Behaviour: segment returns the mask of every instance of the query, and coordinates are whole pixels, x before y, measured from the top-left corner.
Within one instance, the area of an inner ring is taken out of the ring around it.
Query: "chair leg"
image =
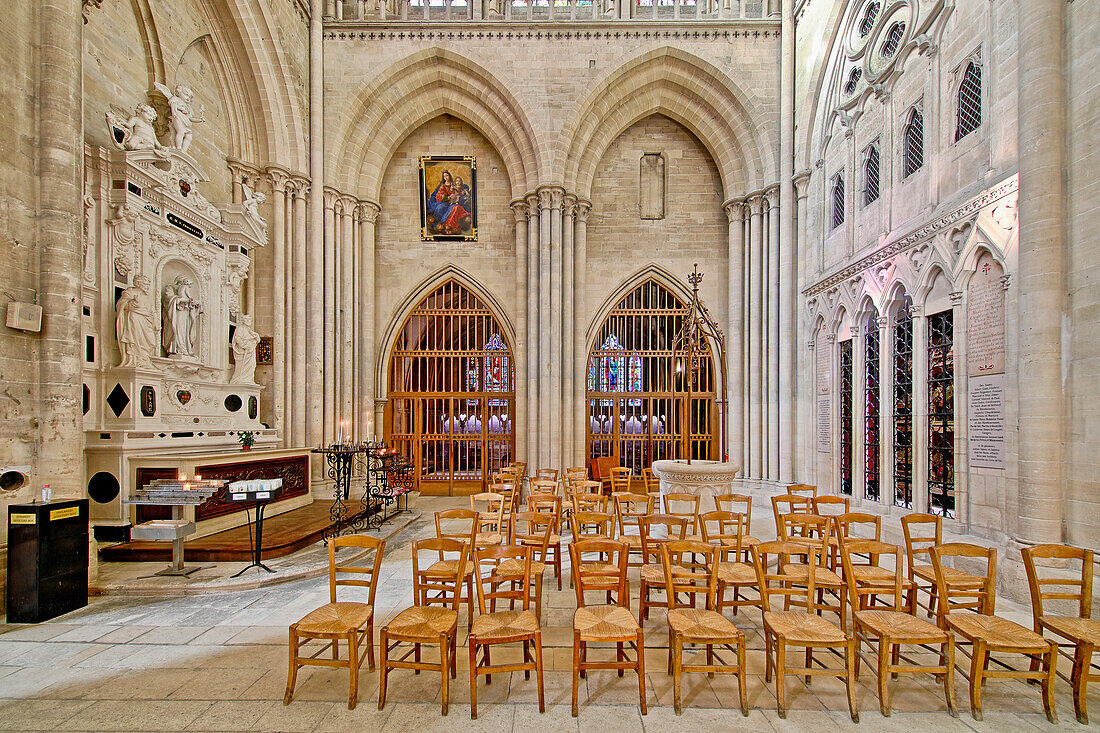
[[[357,704],[359,662],[358,639],[358,631],[353,629],[348,635],[349,686],[349,692],[348,709],[353,710]]]
[[[297,660],[298,644],[299,644],[296,626],[290,626],[289,631],[289,656],[288,679],[287,686],[284,697],[283,703],[288,706],[291,701],[296,682],[296,675],[298,667]]]
[[[813,657],[813,652],[812,647],[807,647],[805,651],[805,666],[808,670],[812,667]],[[807,673],[804,677],[805,684],[809,687],[812,683],[812,676]]]
[[[449,691],[449,680],[448,669],[450,665],[450,651],[451,641],[448,634],[442,634],[439,638],[439,642],[441,650],[442,702],[442,716],[448,715]]]
[[[764,629],[765,649],[765,660],[766,664],[765,675],[765,683],[770,682],[772,678],[773,663],[772,648],[772,641],[771,636],[766,629]]]
[[[784,641],[777,637],[775,641],[775,665],[776,681],[777,713],[780,719],[785,719],[787,714],[786,703],[786,699],[784,687],[785,667],[785,657],[786,653]]]
[[[740,638],[737,644],[737,658],[738,670],[737,674],[738,680],[740,705],[741,711],[744,717],[749,717],[749,712],[747,694],[746,671],[746,642],[744,638]]]
[[[679,635],[675,635],[671,643],[670,652],[673,656],[673,665],[674,709],[676,716],[681,714],[682,657],[683,649],[683,644],[682,639]]]
[[[484,652],[484,660],[487,667],[491,665],[491,654],[489,645],[485,645]],[[492,679],[491,672],[486,674],[487,685],[491,685]]]
[[[368,622],[366,639],[367,645],[368,671],[372,673],[375,669],[374,636],[373,616]]]
[[[648,711],[647,704],[646,691],[644,647],[644,638],[642,629],[640,627],[637,636],[637,664],[638,670],[641,714],[646,715]]]
[[[562,584],[561,580],[562,574],[562,566],[561,559],[562,551],[560,543],[555,547],[554,554],[554,561],[555,573],[557,581],[557,588],[560,592],[562,589]]]
[[[1046,675],[1042,687],[1044,711],[1049,722],[1056,723],[1057,719],[1054,697],[1054,685],[1056,677],[1056,667],[1058,651],[1057,642],[1050,641],[1050,649],[1044,656],[1044,668]]]
[[[946,658],[944,663],[946,671],[943,677],[943,681],[947,706],[952,717],[958,717],[958,713],[956,704],[954,679],[955,675],[955,652],[954,639],[953,635],[949,631],[947,641],[944,646],[943,655]]]
[[[543,672],[543,661],[541,632],[537,632],[534,638],[535,654],[536,676],[538,688],[539,709],[541,713],[545,712]]]
[[[386,697],[388,674],[388,641],[386,629],[384,628],[380,631],[379,641],[380,653],[381,657],[379,685],[379,690],[378,709],[383,710]]]
[[[470,689],[471,701],[471,719],[477,719],[477,674],[476,651],[476,642],[475,637],[470,636],[468,641],[469,651]]]
[[[616,662],[623,662],[625,659],[624,648],[624,644],[620,641],[616,646]],[[624,676],[625,670],[621,668],[617,670],[617,673],[620,678]]]
[[[673,635],[671,626],[668,631],[668,638],[667,647],[668,651],[667,660],[667,673],[670,677],[674,674],[673,669]]]
[[[854,674],[854,659],[856,655],[855,644],[854,639],[849,639],[845,649],[846,657],[845,663],[846,679],[846,689],[849,709],[851,718],[854,723],[859,723],[859,714],[854,698],[856,681]]]
[[[523,642],[523,662],[525,665],[530,663],[530,641],[525,639]],[[530,669],[524,669],[525,680],[530,680]]]
[[[889,701],[889,657],[891,650],[891,645],[886,637],[879,638],[878,659],[878,668],[877,672],[878,680],[878,692],[880,703],[880,712],[885,717],[889,717],[891,713]]]
[[[972,717],[978,721],[982,721],[981,692],[985,663],[988,653],[985,642],[975,640],[972,651],[970,688],[971,708]]]
[[[578,688],[580,673],[580,643],[578,634],[574,631],[573,652],[572,658],[573,662],[572,687],[572,717],[578,717]]]

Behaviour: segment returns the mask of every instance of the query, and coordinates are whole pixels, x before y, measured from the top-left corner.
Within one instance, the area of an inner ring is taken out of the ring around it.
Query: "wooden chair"
[[[561,577],[562,557],[561,534],[562,500],[561,496],[556,494],[531,494],[528,498],[528,511],[533,511],[552,516],[552,527],[549,542],[549,549],[552,553],[548,562],[554,566],[557,579],[558,590],[561,590]]]
[[[541,468],[537,470],[535,478],[539,480],[550,481],[557,483],[559,473],[557,469]]]
[[[452,540],[467,545],[472,549],[475,545],[479,515],[476,511],[464,509],[439,510],[435,514],[436,535],[438,539]],[[426,572],[430,575],[439,575],[447,580],[457,567],[457,556],[447,560],[446,553],[441,547],[438,551],[438,562],[427,568]],[[468,626],[472,624],[474,596],[472,563],[467,562],[465,566],[465,575],[463,579],[466,589],[464,598],[460,598],[460,604],[464,599],[468,612]],[[416,601],[417,604],[424,605],[430,602],[426,599]],[[441,603],[446,601],[436,600]]]
[[[752,545],[756,544],[760,541],[749,533],[751,531],[752,497],[744,494],[732,493],[728,494],[722,494],[714,496],[715,507],[717,511],[725,511],[739,513],[744,516],[743,527],[745,533],[742,537],[742,545],[744,552],[744,559],[751,564],[751,553],[749,549]]]
[[[777,538],[782,537],[781,518],[782,514],[797,513],[807,514],[812,513],[812,502],[809,498],[787,494],[770,497],[773,509]]]
[[[462,582],[467,572],[467,564],[472,545],[453,540],[436,538],[416,541],[412,547],[414,599],[425,597],[433,589],[439,589],[448,600],[450,608],[425,605],[415,605],[402,611],[380,631],[380,643],[382,658],[378,708],[383,709],[385,703],[389,669],[439,670],[442,680],[442,714],[447,716],[449,699],[449,678],[457,677],[456,648],[458,611]],[[459,555],[451,578],[429,578],[419,572],[418,555],[421,550],[453,551]],[[440,660],[438,665],[421,661],[421,646],[438,644],[440,648]],[[400,658],[391,659],[391,654],[399,649],[402,643],[413,644]]]
[[[688,527],[685,539],[696,541],[702,541],[702,536],[699,527],[699,511],[700,497],[696,494],[674,492],[662,496],[664,513],[684,517],[688,520]]]
[[[812,500],[814,498],[818,496],[818,490],[816,486],[805,484],[792,484],[787,487],[787,494],[801,497]]]
[[[531,598],[530,589],[534,575],[531,547],[510,545],[489,547],[475,551],[475,570],[479,611],[468,637],[470,672],[471,719],[477,719],[477,675],[485,675],[487,684],[491,684],[493,673],[523,671],[525,679],[529,680],[531,670],[536,672],[540,713],[545,712],[541,631],[538,613],[530,610]],[[522,662],[492,665],[490,651],[493,645],[522,642]],[[496,611],[496,601],[506,601],[510,606],[509,610]],[[477,654],[479,647],[483,653],[480,659]]]
[[[514,476],[505,473],[506,482],[490,484],[488,493],[494,493],[502,495],[505,499],[502,519],[503,525],[506,529],[510,521],[512,513],[521,505],[520,498],[521,492]]]
[[[628,566],[630,555],[637,555],[639,561],[633,564],[639,565],[644,564],[644,560],[641,555],[642,551],[640,522],[642,517],[652,514],[653,502],[651,497],[629,492],[618,492],[612,495],[617,527],[617,539],[628,546]]]
[[[929,514],[913,513],[904,516],[900,519],[906,546],[906,561],[908,578],[914,585],[914,605],[926,610],[930,619],[936,612],[936,588],[935,575],[930,558],[930,548],[942,543],[942,516]],[[975,590],[985,587],[984,578],[950,567],[944,566],[943,571],[948,584],[954,588]],[[927,605],[923,604],[918,596],[920,591],[926,593],[929,599]],[[917,563],[918,558],[927,558],[927,563]]]
[[[846,542],[850,548],[849,566],[844,568],[846,583],[848,579],[848,573],[852,573],[852,580],[860,590],[861,600],[873,606],[877,603],[880,589],[885,596],[890,596],[889,603],[895,605],[892,596],[894,584],[899,583],[905,596],[905,602],[901,605],[906,613],[915,613],[915,587],[904,574],[904,566],[900,548],[895,545],[879,541],[877,537],[859,537],[843,534],[839,515],[830,519],[835,527],[830,539],[830,551],[835,547],[839,551]],[[886,567],[881,563],[884,556],[897,557],[894,567]],[[849,598],[855,608],[855,601]]]
[[[287,686],[283,700],[283,705],[289,705],[292,699],[298,668],[307,665],[335,667],[346,666],[349,671],[348,710],[356,708],[358,691],[358,675],[363,659],[359,652],[362,647],[368,661],[368,671],[374,671],[374,606],[379,570],[385,546],[384,540],[362,535],[352,535],[332,538],[328,542],[330,602],[312,611],[289,628],[289,662]],[[374,551],[369,566],[363,567],[336,564],[335,552],[338,547],[355,547]],[[337,586],[358,586],[368,588],[368,603],[337,601]],[[309,656],[301,656],[302,647],[312,639],[328,642]],[[340,660],[339,643],[342,639],[347,642],[346,659]],[[331,648],[331,659],[320,659],[320,655]],[[366,579],[342,576],[340,574],[366,575]]]
[[[832,521],[828,518],[810,514],[784,514],[779,517],[781,529],[779,540],[815,547],[821,560],[826,561],[830,551],[829,541],[832,536]],[[847,588],[840,576],[823,564],[815,570],[815,585],[817,596],[812,605],[816,612],[829,611],[837,613],[842,630],[847,628],[847,613],[846,606]],[[792,583],[799,584],[806,583],[806,564],[792,563],[781,568],[782,573],[789,576]],[[825,593],[834,594],[839,601],[835,604],[826,603]]]
[[[982,720],[981,690],[985,678],[1011,677],[1041,682],[1044,711],[1049,722],[1057,722],[1053,696],[1053,687],[1056,674],[1057,647],[1056,643],[1012,621],[993,615],[996,584],[996,550],[969,544],[949,543],[932,547],[930,552],[937,585],[937,618],[940,627],[955,633],[957,647],[971,659],[970,673],[959,669],[970,685],[971,712],[975,720]],[[945,571],[944,559],[949,557],[966,557],[985,561],[984,586],[978,590],[950,586]],[[990,656],[991,652],[1024,655],[1041,665],[1042,669],[1022,671],[1013,669],[999,659]],[[1004,669],[988,670],[991,661]],[[957,596],[963,599],[959,604],[954,603]],[[973,650],[967,655],[966,646]]]
[[[646,493],[650,495],[659,494],[660,490],[660,482],[658,478],[651,467],[642,468],[642,478]]]
[[[674,540],[684,540],[687,535],[688,519],[684,516],[665,514],[650,514],[640,518],[642,566],[640,573],[639,620],[643,622],[648,619],[649,608],[654,605],[668,608],[668,598],[663,602],[650,601],[650,593],[655,590],[663,592],[665,588],[664,577],[664,569],[661,560],[660,548],[663,543]]]
[[[754,566],[761,592],[766,661],[765,682],[770,682],[774,670],[776,678],[777,712],[781,719],[786,719],[787,707],[784,681],[787,674],[804,675],[808,683],[811,676],[834,676],[845,680],[849,712],[853,722],[860,722],[854,696],[856,653],[855,639],[843,630],[814,612],[815,574],[820,568],[820,547],[794,542],[775,541],[760,543],[752,547]],[[772,573],[767,570],[772,557],[779,568],[790,567],[792,557],[804,557],[804,581],[792,584],[789,573]],[[805,648],[805,668],[787,668],[787,646]],[[814,649],[830,650],[844,661],[843,668],[829,667],[814,655]],[[772,595],[783,595],[786,610],[771,610]]]
[[[1100,674],[1093,673],[1093,669],[1100,670],[1100,665],[1091,664],[1092,653],[1100,644],[1100,621],[1091,619],[1093,576],[1093,550],[1049,544],[1024,548],[1022,552],[1031,594],[1034,631],[1042,636],[1047,629],[1070,643],[1058,643],[1059,652],[1073,662],[1070,676],[1059,673],[1071,686],[1076,717],[1079,723],[1087,725],[1087,686],[1090,681],[1100,681]],[[1082,575],[1069,577],[1065,571],[1059,575],[1041,576],[1037,558],[1043,560],[1080,561]],[[1047,600],[1059,601],[1064,605],[1076,604],[1075,615],[1058,615],[1047,613],[1044,607]],[[1069,647],[1073,649],[1073,655],[1066,652]]]
[[[575,718],[578,714],[578,680],[590,669],[615,669],[621,677],[626,669],[634,669],[638,675],[641,714],[647,714],[645,678],[645,655],[643,630],[628,608],[627,567],[627,550],[624,544],[610,540],[582,539],[570,544],[571,565],[577,605],[573,623],[573,656],[572,713]],[[596,643],[616,644],[616,661],[589,661],[587,645]],[[614,594],[614,601],[601,605],[586,605],[585,592],[594,590]],[[608,563],[595,563],[581,562],[582,553],[596,553],[609,557]],[[626,648],[629,644],[635,654],[633,661],[626,657]]]
[[[584,538],[595,538],[612,539],[612,514],[600,512],[575,511],[570,517],[571,530],[574,542]]]
[[[531,492],[534,493],[557,493],[558,485],[556,480],[534,478],[530,480]]]
[[[746,717],[749,715],[746,684],[745,649],[745,635],[717,609],[719,550],[717,546],[695,541],[670,541],[661,545],[661,556],[669,608],[667,615],[669,635],[668,669],[673,678],[674,708],[676,714],[681,715],[681,680],[684,672],[704,673],[711,677],[716,673],[737,675],[741,713]],[[684,644],[703,645],[706,656],[706,664],[685,666],[683,662]],[[735,655],[735,662],[725,662],[717,655],[716,646]],[[681,593],[690,596],[693,602],[687,608],[679,603]],[[706,603],[703,609],[696,608],[694,602],[697,595],[704,595]]]
[[[840,567],[839,548],[839,539],[848,537],[881,540],[881,516],[872,514],[856,512],[845,512],[840,514],[824,515],[829,517],[833,522],[833,532],[829,542],[830,555],[829,560],[829,567],[835,572]],[[910,583],[906,587],[912,587]],[[829,497],[819,497],[824,499]]]
[[[507,524],[505,520],[507,505],[512,500],[502,494],[490,492],[481,492],[470,496],[471,511],[478,512],[478,524],[474,539],[475,547],[483,547],[500,544],[504,541],[508,534]]]
[[[732,607],[734,616],[742,605],[759,606],[760,601],[741,597],[742,588],[754,588],[758,591],[755,571],[751,563],[742,562],[741,559],[748,548],[743,544],[745,522],[742,514],[724,511],[715,511],[700,515],[700,525],[704,541],[718,547],[718,584],[715,610],[721,613],[725,607]],[[727,599],[727,591],[733,589],[733,599]]]
[[[608,513],[610,498],[601,494],[582,493],[578,492],[570,496],[573,512],[594,512]]]
[[[811,504],[813,513],[823,516],[830,516],[849,512],[849,499],[845,497],[835,496],[814,496],[811,500]]]
[[[563,482],[564,488],[568,491],[571,485],[588,479],[588,472],[587,467],[581,466],[579,467],[570,467],[565,469],[563,473]]]
[[[908,610],[903,589],[902,557],[901,548],[871,539],[842,538],[840,542],[841,561],[853,617],[852,631],[855,638],[858,652],[865,641],[872,650],[877,649],[878,696],[882,715],[887,717],[891,714],[889,680],[899,673],[931,673],[942,681],[948,710],[952,717],[958,717],[954,691],[954,636],[928,621],[917,617]],[[889,554],[894,557],[896,570],[889,579],[861,583],[852,557],[857,554],[878,557]],[[940,646],[939,665],[915,664],[902,667],[900,648],[904,646]],[[874,602],[880,602],[889,597],[889,604],[884,607],[871,607]],[[856,674],[858,679],[860,658],[857,653]]]
[[[628,467],[617,466],[610,469],[610,489],[611,493],[622,492],[629,492],[631,489],[632,475],[632,470]]]
[[[509,544],[517,546],[526,547],[531,550],[531,574],[534,583],[535,613],[541,620],[543,578],[547,567],[554,519],[551,515],[529,511],[515,513],[510,529]]]

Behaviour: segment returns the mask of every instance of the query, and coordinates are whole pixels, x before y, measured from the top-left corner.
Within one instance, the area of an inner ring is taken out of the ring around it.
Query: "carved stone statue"
[[[122,368],[155,368],[151,358],[156,348],[156,339],[154,313],[149,297],[151,284],[148,278],[140,275],[135,278],[132,286],[125,289],[116,304],[116,336],[122,358],[118,366]]]
[[[157,139],[153,124],[157,117],[156,111],[148,104],[140,103],[132,114],[116,105],[111,105],[106,117],[114,141],[124,150],[145,150],[152,151],[162,157],[167,157],[167,150]],[[121,133],[121,140],[117,133]]]
[[[192,141],[192,128],[194,123],[204,122],[204,106],[200,105],[197,110],[192,107],[193,99],[193,93],[187,85],[182,83],[177,83],[174,91],[157,81],[153,86],[168,99],[171,112],[171,126],[173,137],[173,147],[183,152],[187,151]]]
[[[258,207],[266,201],[266,194],[255,190],[249,185],[246,176],[242,180],[242,188],[244,197],[243,208],[247,215],[263,227],[266,228],[266,223],[259,214]]]
[[[162,301],[162,344],[168,356],[196,356],[199,326],[202,309],[201,303],[191,297],[190,290],[194,283],[187,277],[179,275],[173,283],[165,287]]]
[[[236,327],[232,341],[231,346],[235,362],[234,370],[230,382],[234,384],[255,384],[254,376],[256,367],[256,349],[261,337],[251,328],[253,319],[249,314],[241,317]]]

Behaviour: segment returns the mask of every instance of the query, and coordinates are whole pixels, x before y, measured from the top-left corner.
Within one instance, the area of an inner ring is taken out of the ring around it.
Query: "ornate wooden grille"
[[[448,281],[428,296],[411,312],[396,340],[389,368],[389,398],[386,415],[386,436],[395,448],[414,462],[422,492],[433,494],[462,494],[480,491],[493,474],[514,459],[514,362],[499,321],[472,291],[455,281]]]
[[[880,341],[876,318],[872,317],[868,319],[868,330],[865,339],[865,374],[864,443],[865,449],[864,462],[865,484],[865,498],[875,501],[880,500],[880,447],[881,443],[880,410]]]
[[[928,316],[929,330],[928,355],[929,454],[928,459],[929,512],[948,517],[955,517],[954,449],[954,373],[953,350],[953,315],[951,309]]]
[[[702,356],[689,424],[685,400],[684,367],[681,357],[673,354],[673,342],[682,322],[686,306],[680,299],[651,279],[638,286],[611,311],[600,328],[589,356],[587,374],[587,402],[586,451],[590,458],[614,456],[619,464],[632,468],[636,474],[656,460],[687,457],[707,459],[717,458],[717,436],[716,389],[711,353]]]
[[[842,494],[850,496],[853,492],[853,349],[852,338],[839,343],[840,352],[840,489]]]
[[[893,357],[894,384],[893,389],[894,415],[894,502],[896,506],[912,509],[913,407],[913,324],[909,308],[904,305],[899,308],[895,321]]]

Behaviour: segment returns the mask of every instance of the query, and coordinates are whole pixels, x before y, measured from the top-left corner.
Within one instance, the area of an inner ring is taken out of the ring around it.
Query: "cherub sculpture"
[[[242,187],[244,199],[242,204],[244,210],[247,215],[262,226],[266,228],[266,224],[260,215],[258,209],[266,200],[266,196],[263,192],[257,191],[250,186],[247,177],[242,177]]]
[[[145,150],[152,151],[161,157],[167,157],[168,151],[157,139],[153,124],[157,117],[156,111],[147,103],[139,103],[133,113],[115,105],[110,105],[110,110],[106,114],[107,123],[111,131],[112,138],[123,150]]]
[[[204,106],[200,104],[197,110],[193,108],[193,93],[187,85],[182,83],[177,83],[174,92],[162,83],[154,82],[155,88],[165,96],[168,100],[171,111],[171,118],[170,122],[173,136],[173,147],[183,152],[187,151],[192,141],[192,128],[194,123],[204,122]]]

